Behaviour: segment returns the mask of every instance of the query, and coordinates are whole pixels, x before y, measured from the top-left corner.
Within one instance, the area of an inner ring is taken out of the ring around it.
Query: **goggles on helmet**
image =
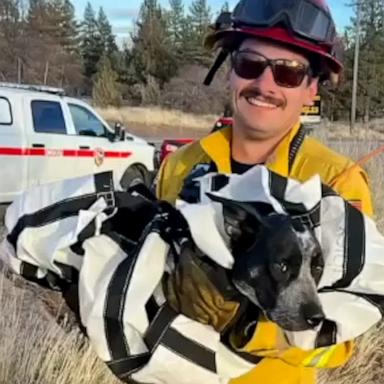
[[[312,40],[317,43],[327,43],[332,44],[336,36],[336,32],[334,23],[328,9],[316,4],[313,0],[241,0],[233,11],[232,16],[233,27],[268,27],[276,25],[280,23],[286,23],[295,34],[306,39]]]

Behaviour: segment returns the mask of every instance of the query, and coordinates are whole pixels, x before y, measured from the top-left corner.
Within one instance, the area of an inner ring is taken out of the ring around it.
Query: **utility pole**
[[[353,83],[352,96],[351,111],[350,130],[351,134],[354,131],[356,119],[356,115],[357,93],[358,73],[359,59],[360,32],[361,12],[361,5],[359,0],[356,4],[357,7],[355,39],[354,64],[353,69]]]

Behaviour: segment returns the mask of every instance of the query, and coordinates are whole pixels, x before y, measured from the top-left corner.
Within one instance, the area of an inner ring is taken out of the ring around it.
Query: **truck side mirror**
[[[120,122],[116,122],[115,125],[115,136],[118,140],[123,141],[125,140],[125,135],[126,133],[122,126]]]

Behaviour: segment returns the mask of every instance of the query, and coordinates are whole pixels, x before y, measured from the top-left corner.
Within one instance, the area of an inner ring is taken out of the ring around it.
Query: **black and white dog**
[[[288,331],[301,331],[316,328],[325,318],[316,288],[323,273],[324,262],[320,245],[312,230],[290,216],[274,213],[270,205],[261,203],[243,203],[230,200],[208,193],[210,199],[222,204],[226,231],[230,240],[231,250],[235,261],[229,277],[233,284],[242,295],[264,312],[266,317]],[[158,211],[159,203],[154,196],[148,195],[145,188],[137,188],[141,196],[147,196],[142,205],[138,205],[135,217],[139,217],[142,223],[135,220],[131,228],[124,219],[128,214],[122,209],[113,219],[116,231],[128,235],[137,242],[143,229]],[[183,227],[188,225],[178,210],[165,202],[166,210],[170,219],[168,224],[170,233],[176,233]]]
[[[300,222],[286,215],[272,213],[270,205],[237,202],[210,195],[212,200],[222,203],[226,231],[231,241],[232,252],[235,259],[233,268],[231,272],[231,279],[236,288],[253,303],[264,312],[267,318],[276,323],[282,328],[289,331],[301,331],[315,328],[320,325],[325,318],[317,291],[317,286],[323,273],[324,261],[320,245],[313,231]]]

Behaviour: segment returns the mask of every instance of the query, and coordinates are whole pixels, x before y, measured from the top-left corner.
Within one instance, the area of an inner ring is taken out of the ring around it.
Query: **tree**
[[[360,2],[361,9],[360,32],[360,47],[358,81],[357,106],[357,118],[367,122],[373,117],[380,117],[384,116],[384,0],[365,0]],[[343,60],[344,67],[343,80],[337,92],[333,92],[324,87],[321,91],[324,103],[326,116],[332,119],[348,119],[350,115],[355,44],[355,38],[357,19],[355,16],[351,21],[351,25],[347,27],[343,38],[345,49]]]
[[[189,46],[185,48],[190,49],[194,56],[193,59],[194,62],[209,65],[211,61],[210,57],[203,47],[204,38],[208,30],[208,28],[211,23],[211,12],[210,8],[207,4],[207,0],[193,0],[191,4],[189,9],[190,13],[190,17],[188,19],[188,24],[190,25],[190,29],[191,33]]]
[[[221,12],[230,12],[230,9],[228,1],[225,1],[221,8]]]
[[[365,0],[361,5],[361,59],[359,67],[359,90],[360,100],[359,107],[360,113],[366,122],[370,121],[371,116],[379,110],[383,110],[384,106],[383,100],[384,94],[384,0]]]
[[[98,25],[92,5],[88,2],[85,9],[83,21],[81,27],[81,43],[80,43],[82,59],[83,61],[84,75],[90,80],[97,71],[97,66],[101,57],[103,53],[103,47],[102,40],[100,36]]]
[[[80,72],[81,64],[78,48],[78,34],[73,5],[67,0],[30,0],[30,4],[25,22],[25,29],[24,34],[26,43],[24,53],[22,54],[23,74],[23,80],[28,82],[48,84],[56,86],[67,87],[74,89],[80,86],[81,80]]]
[[[177,64],[175,54],[172,49],[171,41],[167,27],[167,23],[163,11],[156,0],[144,0],[136,26],[136,31],[132,36],[133,46],[131,52],[131,60],[130,64],[134,69],[137,82],[145,84],[149,75],[158,81],[160,88],[174,75],[177,69]]]
[[[118,48],[115,41],[115,37],[112,32],[112,28],[106,15],[102,7],[100,7],[97,20],[98,30],[101,39],[101,43],[102,49],[104,55],[106,54],[110,59],[114,53],[118,51]]]
[[[114,106],[121,106],[121,92],[117,81],[118,75],[112,68],[111,63],[108,57],[104,55],[101,59],[98,67],[98,71],[95,77],[94,85],[92,93],[93,99],[96,105],[101,107]]]
[[[0,48],[1,52],[6,52],[7,54],[0,55],[0,81],[8,81],[17,80],[18,65],[21,62],[17,59],[22,52],[20,49],[22,44],[23,21],[21,15],[22,11],[18,0],[2,0],[0,3]]]
[[[75,9],[72,3],[68,0],[64,0],[63,2],[60,0],[61,3],[59,16],[60,30],[59,34],[60,44],[68,53],[79,55],[79,26],[76,20],[75,13]]]
[[[184,8],[182,0],[169,0],[170,8],[171,8],[168,14],[168,29],[170,38],[173,48],[177,55],[180,62],[183,52],[183,35],[185,18],[184,17]]]
[[[77,88],[82,83],[81,68],[81,59],[79,45],[79,27],[75,17],[75,10],[70,0],[53,0],[50,6],[50,13],[52,21],[57,27],[55,37],[55,44],[58,46],[57,51],[57,66],[59,71],[57,85],[68,88],[73,89]]]

